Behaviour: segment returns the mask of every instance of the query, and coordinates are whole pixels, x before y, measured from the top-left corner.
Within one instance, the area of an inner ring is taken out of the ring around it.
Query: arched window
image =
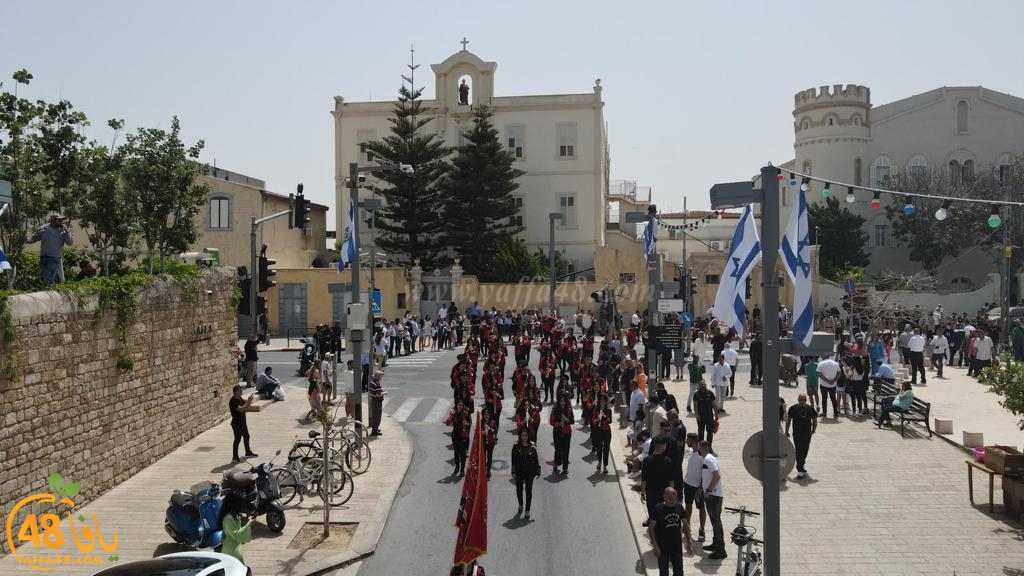
[[[962,171],[962,182],[967,183],[971,182],[974,178],[974,161],[970,159],[964,160]]]
[[[958,133],[966,133],[968,130],[968,103],[964,100],[960,100],[956,106],[956,128]]]
[[[812,164],[810,160],[805,160],[803,163],[802,173],[808,176],[812,175]]]
[[[1000,183],[1004,183],[1009,176],[1009,174],[1011,163],[1011,154],[1004,154],[997,160],[997,169],[999,181]]]
[[[927,159],[922,155],[919,154],[912,157],[908,163],[908,173],[912,179],[919,179],[924,178],[927,174]]]
[[[806,118],[804,118],[801,123],[801,129],[804,130],[809,129],[810,125],[810,120]]]
[[[860,116],[855,114],[853,117],[853,122],[854,126],[860,126],[861,124],[861,120]]]
[[[879,214],[872,219],[868,232],[871,246],[875,248],[888,248],[893,246],[893,240],[891,232],[891,226],[887,217],[883,214]]]
[[[960,162],[954,159],[949,161],[948,165],[949,179],[952,184],[956,185],[962,182],[962,174]]]
[[[873,161],[871,169],[871,185],[874,187],[878,187],[885,186],[887,181],[891,175],[891,170],[892,164],[890,159],[885,156],[879,156]]]
[[[854,184],[858,186],[862,184],[863,164],[862,159],[858,157],[854,161]]]
[[[950,280],[950,284],[952,288],[962,290],[971,290],[973,287],[973,283],[971,279],[967,277],[963,276],[959,276],[954,278]]]

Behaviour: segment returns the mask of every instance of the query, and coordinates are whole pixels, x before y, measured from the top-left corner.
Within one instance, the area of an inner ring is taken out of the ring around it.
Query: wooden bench
[[[882,403],[884,399],[897,396],[899,392],[898,385],[882,381],[872,384],[870,392],[872,396],[872,410],[873,418],[877,421],[879,414],[879,407]]]
[[[930,403],[926,402],[915,396],[908,410],[890,412],[890,417],[898,415],[900,419],[900,425],[901,437],[905,437],[905,422],[924,422],[930,439],[933,435],[930,423]],[[874,385],[872,390],[873,400],[873,412],[876,422],[880,412],[879,407],[883,404],[886,398],[893,398],[898,395],[899,389],[894,385],[883,382]]]
[[[990,513],[994,513],[994,505],[993,501],[994,489],[994,477],[999,473],[972,459],[964,460],[968,467],[969,493],[970,504],[974,505],[973,488],[973,469],[977,469],[989,475],[989,505]]]

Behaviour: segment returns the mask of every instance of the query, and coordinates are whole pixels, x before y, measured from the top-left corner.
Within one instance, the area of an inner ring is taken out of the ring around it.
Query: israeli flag
[[[646,261],[649,262],[655,257],[656,249],[656,227],[654,221],[649,221],[647,222],[644,234],[644,244]]]
[[[714,316],[735,330],[738,336],[742,338],[745,313],[744,298],[747,278],[763,255],[754,220],[752,205],[747,205],[736,228],[721,279],[713,310]]]
[[[4,271],[12,269],[12,265],[10,263],[8,258],[2,248],[0,248],[0,271]]]
[[[805,193],[800,189],[797,203],[791,216],[784,236],[780,248],[784,266],[794,285],[793,324],[792,331],[796,339],[809,346],[813,336],[813,313],[809,234]]]
[[[344,232],[344,239],[340,251],[339,265],[338,266],[339,271],[343,271],[345,267],[356,259],[358,254],[357,250],[356,239],[353,234],[355,214],[355,205],[350,205],[348,224]]]

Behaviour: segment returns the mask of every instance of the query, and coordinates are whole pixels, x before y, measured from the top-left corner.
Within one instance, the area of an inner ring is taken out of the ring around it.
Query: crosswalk
[[[405,371],[410,370],[418,370],[430,366],[440,358],[450,351],[422,351],[406,356],[398,356],[387,360],[385,368],[385,373],[389,370]]]
[[[453,407],[452,399],[416,397],[401,397],[387,396],[383,405],[383,412],[398,421],[407,423],[442,424]],[[502,420],[513,415],[515,407],[514,399],[508,398],[503,401],[502,410]],[[547,423],[551,408],[550,404],[545,406],[541,410],[541,423]],[[577,420],[581,417],[582,409],[578,406],[574,408],[574,413]],[[478,403],[477,409],[481,400],[477,399]]]

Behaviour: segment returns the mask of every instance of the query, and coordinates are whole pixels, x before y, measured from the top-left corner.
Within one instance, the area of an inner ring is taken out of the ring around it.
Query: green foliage
[[[483,279],[491,276],[492,255],[501,247],[508,246],[514,235],[524,228],[511,224],[511,218],[519,213],[512,194],[519,186],[516,179],[525,173],[514,166],[514,156],[503,146],[498,132],[491,123],[493,113],[485,106],[478,106],[474,112],[473,127],[465,136],[465,143],[453,159],[451,171],[442,181],[441,188],[445,201],[445,229],[447,243],[461,260],[465,272]]]
[[[978,378],[982,382],[991,385],[990,392],[1001,396],[1000,405],[1008,410],[1014,415],[1022,419],[1018,422],[1019,429],[1024,430],[1024,362],[1014,362],[1009,354],[1005,353],[1001,356],[999,366],[984,368]]]
[[[563,252],[557,250],[554,252],[555,258],[555,274],[556,278],[565,276],[569,274],[569,264]],[[534,255],[539,261],[542,267],[542,271],[539,277],[544,280],[550,280],[549,275],[549,258],[547,254],[543,249],[538,247]]]
[[[13,293],[5,291],[0,291],[0,319],[2,319],[3,324],[1,333],[4,344],[4,365],[2,374],[0,376],[5,383],[12,384],[16,382],[20,377],[17,367],[17,347],[16,334],[12,316],[8,301],[8,297]]]
[[[160,256],[161,268],[166,266],[166,257],[187,250],[199,237],[193,221],[204,202],[210,187],[196,183],[196,177],[204,170],[196,160],[204,146],[202,139],[187,149],[180,138],[180,121],[173,116],[170,130],[139,128],[136,133],[128,135],[120,152],[123,156],[120,172],[128,204],[136,213],[148,254],[148,271],[153,273],[155,257]]]
[[[133,358],[129,355],[125,353],[119,353],[117,360],[116,365],[119,370],[126,371],[131,371],[134,367],[134,362]]]
[[[840,207],[838,200],[834,197],[829,197],[823,203],[815,202],[808,203],[808,225],[810,230],[818,230],[815,240],[819,246],[819,263],[821,276],[834,281],[843,281],[843,272],[853,267],[864,268],[871,262],[865,248],[869,237],[862,229],[865,220],[844,207]]]
[[[511,283],[539,278],[545,274],[546,265],[536,255],[531,253],[522,239],[506,239],[489,258],[487,267],[480,270],[478,274],[478,279],[483,282]]]
[[[374,172],[373,176],[388,184],[379,191],[384,200],[384,208],[377,213],[377,245],[399,264],[410,265],[418,258],[424,269],[434,269],[445,263],[444,231],[447,225],[442,209],[443,199],[439,184],[449,168],[444,158],[451,152],[439,134],[427,126],[432,119],[420,100],[422,89],[411,90],[403,86],[394,107],[394,115],[390,120],[392,126],[390,134],[379,141],[367,143],[367,150],[374,154],[377,162],[411,164],[414,168],[414,174],[407,174],[400,171]]]

